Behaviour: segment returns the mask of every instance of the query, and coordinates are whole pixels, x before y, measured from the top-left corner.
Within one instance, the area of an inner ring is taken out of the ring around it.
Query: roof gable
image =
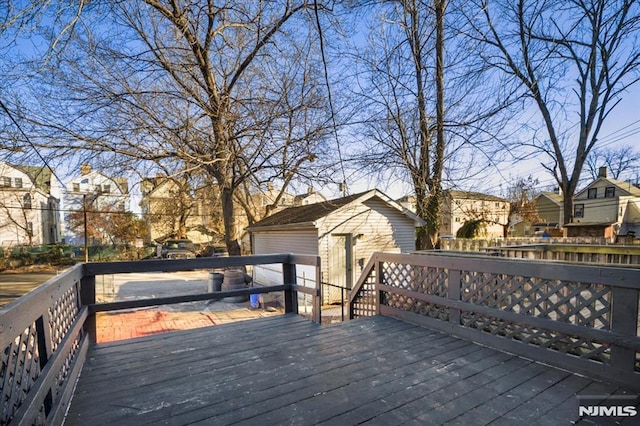
[[[620,181],[615,179],[602,177],[599,177],[592,182],[575,195],[575,199],[583,198],[588,192],[588,190],[594,187],[598,187],[603,185],[608,186],[612,186],[617,188],[624,192],[621,194],[616,190],[616,197],[623,195],[629,195],[633,196],[640,197],[640,189],[634,185],[628,182]]]
[[[559,206],[561,206],[563,202],[563,197],[562,195],[555,192],[543,192],[534,198],[538,200],[543,197],[549,200],[553,203]]]

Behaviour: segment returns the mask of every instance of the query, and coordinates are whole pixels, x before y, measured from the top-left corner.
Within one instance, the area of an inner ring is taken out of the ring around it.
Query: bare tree
[[[416,246],[421,249],[436,247],[441,219],[443,182],[454,177],[472,177],[482,169],[481,164],[498,159],[482,150],[485,143],[494,139],[499,127],[498,113],[504,107],[485,100],[483,74],[475,68],[469,50],[472,46],[463,45],[448,17],[448,2],[441,0],[430,1],[403,0],[385,3],[381,6],[379,18],[369,37],[370,44],[366,54],[359,57],[369,80],[358,94],[365,102],[359,101],[364,105],[366,146],[365,152],[357,154],[362,165],[387,177],[394,177],[409,181],[416,198],[416,213],[426,221],[426,226],[418,231]],[[466,155],[474,157],[474,161],[456,161]]]
[[[591,178],[595,180],[599,175],[600,171],[600,167],[607,167],[607,174],[616,179],[620,179],[623,175],[628,174],[635,170],[639,164],[640,160],[640,153],[629,145],[624,145],[611,148],[593,149],[588,156],[586,161],[586,165]]]
[[[323,154],[323,140],[330,124],[321,85],[317,80],[320,69],[313,45],[313,27],[307,26],[306,12],[323,12],[321,3],[277,1],[264,3],[206,2],[193,3],[153,0],[118,2],[103,11],[96,5],[96,15],[85,13],[82,28],[76,27],[57,63],[49,69],[45,89],[50,91],[47,117],[25,116],[34,126],[33,130],[48,148],[69,155],[75,152],[92,152],[114,167],[141,168],[144,163],[152,163],[177,175],[184,172],[200,172],[212,178],[219,187],[227,249],[230,254],[240,254],[235,207],[235,192],[245,181],[258,182],[277,178],[285,185]],[[308,35],[301,31],[306,27],[311,28]],[[95,28],[92,32],[83,32],[85,28]]]
[[[571,222],[573,211],[572,200],[588,155],[598,144],[598,137],[604,122],[618,103],[625,90],[638,81],[640,61],[640,45],[636,42],[640,31],[640,5],[634,0],[556,0],[538,2],[473,0],[467,4],[469,34],[485,47],[479,52],[487,65],[502,72],[521,85],[522,91],[538,112],[541,120],[539,129],[528,119],[528,129],[533,131],[532,138],[521,145],[531,152],[544,154],[548,160],[541,164],[556,180],[564,195],[565,222]]]

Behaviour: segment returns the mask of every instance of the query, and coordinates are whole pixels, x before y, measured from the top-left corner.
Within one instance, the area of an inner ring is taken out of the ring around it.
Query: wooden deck
[[[538,424],[561,425],[579,420],[576,395],[625,394],[623,389],[556,369],[388,317],[377,316],[322,327],[296,315],[279,316],[91,346],[65,424],[70,425],[104,424],[135,425],[158,423],[171,425],[200,424],[330,424],[334,425],[369,424]]]

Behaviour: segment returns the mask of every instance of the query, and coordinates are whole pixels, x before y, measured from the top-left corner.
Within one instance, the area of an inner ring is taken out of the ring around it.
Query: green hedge
[[[7,248],[0,248],[0,271],[36,265],[65,266],[69,266],[84,261],[84,247],[60,245],[30,246],[18,246]],[[106,261],[139,260],[155,253],[155,247],[149,247],[139,248],[123,246],[93,246],[89,247],[89,261]]]

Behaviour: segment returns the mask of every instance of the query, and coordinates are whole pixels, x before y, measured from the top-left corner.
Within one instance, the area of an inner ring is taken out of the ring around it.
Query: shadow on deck
[[[569,424],[578,420],[578,395],[628,395],[625,390],[408,323],[384,316],[376,316],[329,326],[320,326],[295,315],[280,316],[91,346],[65,424],[70,425],[99,424],[138,425],[158,422],[171,425],[199,424],[326,424],[345,425],[362,423],[388,425],[408,422],[415,424],[527,424]]]

